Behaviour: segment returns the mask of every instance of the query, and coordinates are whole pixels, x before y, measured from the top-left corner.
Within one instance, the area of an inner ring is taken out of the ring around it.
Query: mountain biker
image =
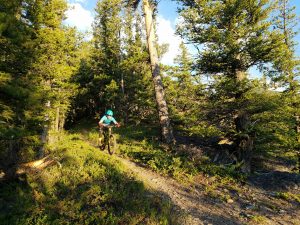
[[[99,124],[100,129],[99,132],[101,133],[99,134],[104,136],[104,142],[102,146],[99,147],[103,150],[105,148],[105,144],[108,137],[108,126],[112,123],[114,123],[118,128],[120,125],[115,119],[113,116],[113,111],[111,110],[107,110],[105,114],[100,120],[98,124]]]

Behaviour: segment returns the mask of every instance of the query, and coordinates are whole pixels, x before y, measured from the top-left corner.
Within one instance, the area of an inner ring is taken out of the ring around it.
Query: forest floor
[[[209,182],[209,178],[199,176],[195,178],[193,183],[181,183],[169,177],[162,176],[151,170],[137,164],[127,159],[117,156],[113,156],[116,158],[131,171],[136,178],[144,183],[146,187],[160,194],[162,198],[169,198],[174,205],[178,212],[183,213],[184,217],[182,224],[188,224],[193,225],[200,224],[206,225],[213,224],[218,225],[224,224],[228,225],[249,224],[268,224],[273,225],[277,224],[282,225],[295,225],[300,224],[300,204],[294,205],[276,197],[276,193],[269,190],[262,190],[251,185],[250,183],[243,186],[238,192],[234,193],[236,196],[229,197],[225,202],[217,198],[212,197],[208,195],[205,187]],[[259,177],[252,180],[260,184],[266,181],[259,181]],[[299,189],[300,187],[294,185],[294,189]],[[230,192],[230,190],[221,190],[224,192]]]
[[[286,167],[282,166],[276,171],[269,171],[259,174],[257,173],[249,177],[243,182],[239,183],[225,182],[219,177],[206,175],[203,173],[199,173],[191,178],[182,180],[178,177],[173,178],[169,176],[162,175],[145,164],[135,160],[126,154],[116,154],[113,156],[131,171],[132,175],[144,184],[146,188],[150,189],[152,193],[158,193],[162,199],[171,201],[175,211],[180,215],[181,220],[178,224],[194,225],[199,224],[207,225],[212,224],[219,225],[223,224],[230,225],[245,224],[296,225],[300,224],[300,175],[288,172]]]
[[[126,127],[116,130],[118,149],[114,155],[109,155],[107,150],[102,151],[97,147],[98,132],[96,128],[86,124],[84,128],[79,126],[67,132],[57,134],[55,141],[49,145],[47,154],[58,160],[59,164],[51,166],[37,173],[29,174],[22,177],[18,181],[0,184],[0,225],[18,224],[91,224],[142,225],[146,224],[203,225],[242,225],[246,224],[287,225],[300,225],[300,174],[294,173],[288,163],[284,164],[282,160],[278,162],[275,158],[267,160],[265,170],[259,170],[248,177],[234,173],[234,169],[213,163],[203,152],[204,146],[199,145],[187,146],[180,146],[174,151],[170,151],[160,144],[153,129],[146,127]],[[256,158],[256,166],[260,163]]]

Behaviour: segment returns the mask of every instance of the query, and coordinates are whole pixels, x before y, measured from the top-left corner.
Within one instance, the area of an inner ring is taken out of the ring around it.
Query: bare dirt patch
[[[250,182],[242,186],[239,192],[224,189],[215,191],[226,193],[230,198],[226,200],[215,198],[209,195],[205,189],[206,185],[209,185],[209,179],[203,176],[197,177],[194,182],[188,185],[179,182],[171,178],[162,176],[129,160],[115,156],[119,160],[131,171],[136,178],[144,183],[146,187],[158,193],[164,193],[171,201],[178,210],[178,211],[183,212],[184,218],[183,224],[199,224],[203,225],[214,224],[224,224],[228,225],[245,224],[285,224],[291,224],[295,225],[300,224],[300,204],[296,202],[292,203],[288,201],[281,199],[276,196],[275,192],[269,189],[265,190],[256,184],[260,183],[258,177],[255,184]],[[296,184],[293,188],[297,188]]]

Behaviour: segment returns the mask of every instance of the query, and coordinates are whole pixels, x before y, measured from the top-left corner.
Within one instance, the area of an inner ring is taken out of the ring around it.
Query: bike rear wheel
[[[109,140],[108,147],[108,151],[111,156],[115,151],[117,146],[116,139],[114,135],[110,135]]]

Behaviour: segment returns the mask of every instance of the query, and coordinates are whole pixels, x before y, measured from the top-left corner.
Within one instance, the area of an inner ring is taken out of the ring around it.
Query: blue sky
[[[170,0],[160,0],[158,7],[158,29],[157,31],[160,43],[169,43],[169,52],[162,58],[162,63],[167,64],[172,64],[174,56],[178,55],[178,47],[181,41],[180,38],[174,35],[175,29],[175,25],[178,17],[177,10],[177,2]],[[65,22],[73,26],[77,26],[81,31],[85,31],[91,29],[91,24],[93,20],[94,10],[97,0],[68,0],[69,4],[75,8],[68,12],[69,19]],[[297,13],[299,23],[297,28],[299,32],[300,30],[300,7],[299,0],[291,0],[290,4],[296,6],[296,15]],[[294,39],[299,43],[296,47],[296,55],[300,58],[300,33]]]

